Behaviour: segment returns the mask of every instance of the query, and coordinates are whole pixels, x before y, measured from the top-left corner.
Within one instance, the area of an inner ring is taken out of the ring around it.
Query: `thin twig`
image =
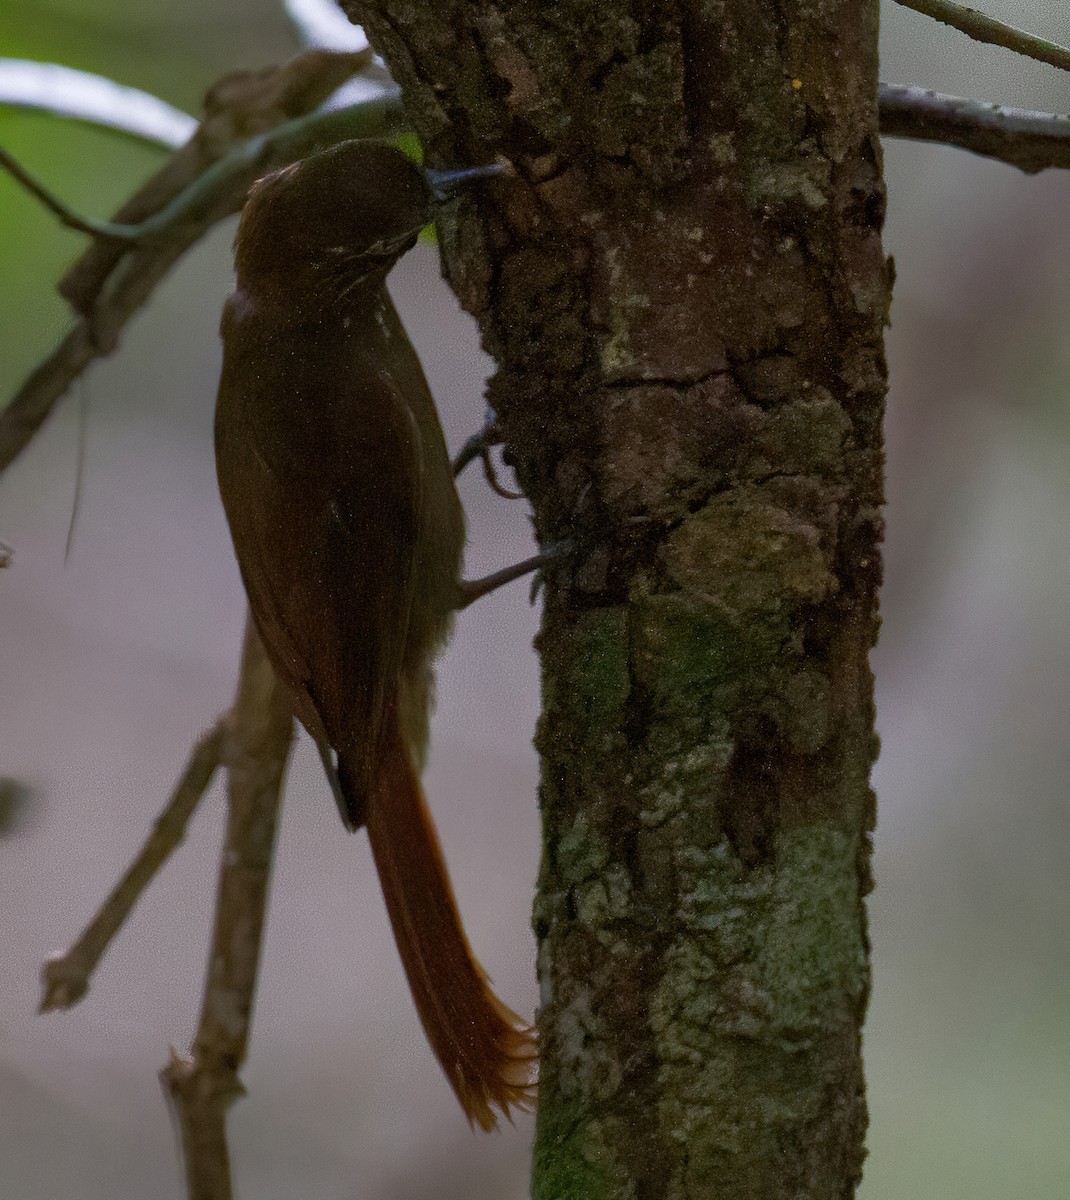
[[[975,9],[945,0],[896,0],[900,5],[949,25],[975,40],[1009,49],[1019,54],[1064,70],[1070,70],[1070,49],[997,20]]]
[[[86,456],[88,413],[87,391],[83,377],[79,382],[77,422],[77,437],[72,501],[65,543],[63,562],[65,567],[69,561],[80,516]]]
[[[89,220],[81,217],[60,200],[4,149],[0,146],[0,165],[43,205],[59,219],[62,224],[76,231],[102,238],[123,241],[133,241],[133,236],[127,227]]]
[[[283,780],[293,737],[292,701],[268,661],[250,618],[247,623],[237,695],[228,719],[224,755],[228,773],[228,824],[221,860],[214,927],[200,1021],[189,1060],[173,1053],[160,1078],[178,1116],[190,1200],[231,1200],[231,1181],[225,1130],[225,1110],[243,1093],[238,1074],[245,1059],[252,1015]]]
[[[42,968],[43,995],[39,1012],[70,1008],[86,994],[95,968],[137,901],[160,868],[184,839],[187,825],[220,763],[223,740],[223,725],[219,723],[195,743],[181,778],[143,847],[119,883],[74,944],[61,956],[50,958]]]
[[[139,229],[150,227],[151,239],[131,250],[108,278],[95,303],[91,317],[81,319],[58,346],[31,374],[0,415],[0,472],[9,464],[35,435],[57,401],[95,358],[108,354],[116,347],[122,329],[174,264],[219,220],[240,210],[249,187],[262,174],[347,138],[375,136],[395,131],[401,122],[398,101],[389,97],[292,121],[231,151],[170,204],[166,220],[149,218]]]
[[[204,117],[190,138],[112,217],[112,224],[135,225],[160,211],[238,143],[268,131],[283,122],[310,114],[345,81],[368,66],[371,54],[314,50],[300,54],[283,65],[229,73],[212,86],[204,97]],[[58,291],[83,315],[89,314],[107,278],[124,251],[114,243],[92,244],[62,277]]]
[[[1027,173],[1035,173],[1046,168],[1070,168],[1070,116],[1028,111],[965,98],[945,95],[911,86],[880,84],[880,129],[883,136],[932,141],[955,146],[983,156],[998,159]]]
[[[200,226],[206,217],[218,212],[221,199],[229,199],[232,211],[239,211],[251,183],[268,171],[292,162],[316,149],[355,137],[369,137],[398,128],[400,109],[399,98],[392,96],[326,112],[321,111],[288,122],[236,146],[225,156],[213,164],[165,206],[138,224],[123,228],[128,238],[140,245],[151,246],[155,240],[166,237],[175,229],[188,224]]]

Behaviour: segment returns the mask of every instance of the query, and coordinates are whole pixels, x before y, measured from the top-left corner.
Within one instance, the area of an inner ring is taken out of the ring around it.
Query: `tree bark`
[[[488,392],[543,543],[571,537],[577,552],[549,573],[540,636],[545,708],[538,731],[544,849],[534,920],[539,941],[541,1074],[533,1189],[539,1200],[848,1197],[860,1179],[866,1117],[859,1037],[870,982],[865,914],[874,808],[868,777],[877,746],[867,654],[877,635],[884,373],[882,337],[892,278],[879,241],[884,204],[876,110],[877,0],[696,0],[658,4],[457,0],[342,0],[390,64],[432,165],[470,165],[504,155],[517,172],[461,201],[439,225],[447,274],[499,365]]]

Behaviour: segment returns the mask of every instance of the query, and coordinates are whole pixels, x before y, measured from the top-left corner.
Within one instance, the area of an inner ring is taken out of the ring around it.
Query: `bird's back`
[[[447,634],[459,566],[463,525],[441,432],[419,363],[383,290],[381,303],[304,322],[282,315],[239,290],[228,301],[223,320],[224,361],[216,415],[216,453],[220,490],[253,614],[272,662],[295,694],[297,715],[316,738],[374,768],[385,707],[399,702],[399,693],[423,690],[429,661]],[[447,504],[433,504],[436,483],[440,497],[442,471],[447,472]]]

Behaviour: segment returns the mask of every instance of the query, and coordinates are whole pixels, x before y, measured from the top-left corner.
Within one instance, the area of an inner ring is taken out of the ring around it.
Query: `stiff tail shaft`
[[[431,1046],[469,1120],[488,1131],[496,1125],[495,1107],[508,1117],[510,1107],[528,1108],[533,1100],[536,1047],[534,1031],[494,995],[466,940],[435,830],[414,770],[396,729],[384,739],[382,769],[363,814],[395,938],[419,1017]],[[348,789],[345,756],[338,762],[342,789]]]

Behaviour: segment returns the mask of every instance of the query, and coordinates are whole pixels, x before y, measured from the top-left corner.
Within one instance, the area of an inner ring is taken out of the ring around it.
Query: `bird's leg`
[[[492,409],[488,408],[483,427],[479,432],[468,438],[452,464],[454,477],[458,476],[476,458],[480,458],[487,483],[495,493],[507,499],[522,499],[523,493],[506,488],[499,481],[496,470],[490,455],[491,447],[502,444],[503,438]]]
[[[459,585],[460,596],[455,606],[455,610],[461,610],[504,585],[533,572],[537,572],[575,550],[574,543],[568,538],[550,545],[540,553],[476,580],[460,580]],[[531,602],[535,601],[540,581],[538,576],[532,585]]]
[[[491,446],[501,444],[503,439],[496,422],[494,411],[488,407],[485,414],[484,423],[481,429],[467,439],[452,464],[453,476],[459,476],[473,460],[487,453]]]

